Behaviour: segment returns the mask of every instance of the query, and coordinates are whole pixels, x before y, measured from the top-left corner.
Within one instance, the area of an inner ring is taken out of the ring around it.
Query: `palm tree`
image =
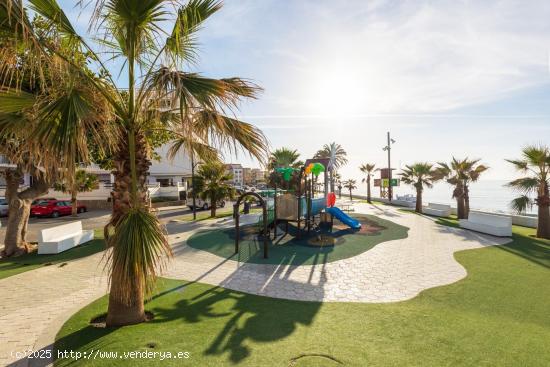
[[[481,164],[477,164],[480,160],[477,159],[473,160],[467,161],[465,173],[466,179],[464,183],[464,200],[466,217],[469,217],[470,207],[469,194],[470,190],[469,187],[471,182],[477,182],[481,174],[489,169],[489,167],[485,165]]]
[[[411,165],[407,165],[401,174],[401,180],[405,183],[413,186],[416,190],[416,204],[415,211],[418,213],[422,213],[422,194],[425,187],[432,188],[434,182],[438,180],[437,176],[432,164],[422,162],[418,162]]]
[[[201,198],[204,200],[210,200],[211,216],[213,219],[216,215],[217,203],[224,198],[233,196],[234,190],[229,183],[232,177],[228,174],[224,164],[220,162],[213,161],[200,165],[196,182],[196,189],[200,194]]]
[[[470,160],[467,158],[460,160],[453,157],[450,164],[442,162],[438,163],[439,167],[436,168],[435,175],[438,179],[445,179],[447,183],[451,184],[454,188],[452,197],[457,200],[457,215],[459,219],[464,219],[468,218],[469,212],[469,183],[477,180],[482,173],[488,169],[488,167],[481,164],[478,165],[479,159]]]
[[[0,5],[0,22],[2,26],[2,36],[0,43],[0,127],[1,152],[16,166],[4,172],[8,188],[6,195],[10,203],[10,216],[6,231],[4,256],[15,256],[26,252],[26,232],[31,204],[34,199],[47,193],[51,182],[58,178],[70,180],[74,175],[74,159],[88,161],[88,144],[92,144],[100,149],[110,141],[111,129],[105,123],[110,114],[102,96],[94,90],[90,80],[100,82],[85,65],[83,52],[62,41],[55,26],[47,23],[39,16],[31,23],[20,7],[21,2],[13,2],[8,10],[5,2]],[[85,77],[61,60],[71,54],[87,76]],[[19,190],[20,179],[24,173],[32,174],[33,180],[30,187],[24,190]],[[35,53],[38,41],[32,37],[39,37],[41,41],[51,46],[48,52],[37,56]],[[16,11],[17,15],[9,13],[9,9]],[[55,144],[58,149],[50,149]]]
[[[276,168],[283,168],[288,167],[295,168],[299,168],[303,166],[303,162],[299,160],[300,156],[297,150],[292,150],[286,147],[282,147],[277,149],[271,153],[269,160],[269,164],[268,169],[272,170]]]
[[[507,184],[507,186],[519,191],[522,195],[514,199],[511,203],[512,208],[519,212],[524,212],[527,207],[534,204],[538,206],[538,216],[537,237],[550,239],[550,196],[549,192],[550,178],[550,148],[546,146],[527,146],[522,151],[522,158],[518,160],[506,160],[515,166],[516,170],[526,175]]]
[[[297,170],[303,166],[304,162],[299,159],[300,155],[297,150],[292,150],[283,146],[271,152],[268,163],[268,170],[272,172],[268,178],[268,184],[273,187],[275,186],[288,189],[295,187],[299,184],[297,176],[293,171],[290,181],[285,181],[281,175],[274,171],[278,168],[291,168]]]
[[[322,149],[321,149],[315,153],[314,158],[329,158],[330,160],[329,167],[327,167],[330,172],[331,191],[334,192],[335,188],[335,184],[334,173],[348,162],[347,158],[347,154],[340,144],[334,142],[329,144],[325,144]]]
[[[373,172],[375,169],[375,164],[371,164],[367,163],[360,166],[359,168],[361,172],[365,173],[367,177],[363,178],[362,182],[366,182],[367,184],[367,199],[368,203],[371,203],[371,177],[373,176]]]
[[[240,148],[256,158],[263,160],[263,156],[267,149],[267,140],[261,131],[253,125],[221,114],[216,111],[197,110],[186,115],[179,114],[173,118],[174,122],[170,131],[174,138],[168,152],[169,159],[173,159],[178,153],[183,152],[190,155],[191,161],[191,168],[192,196],[194,201],[196,196],[195,183],[195,172],[196,160],[207,162],[218,160],[219,156],[217,149],[224,147],[234,151]],[[193,219],[196,220],[196,206],[193,201]]]
[[[83,192],[88,192],[92,191],[97,187],[99,183],[97,175],[89,173],[84,170],[77,170],[74,176],[69,178],[62,182],[54,184],[55,190],[70,194],[71,196],[72,216],[77,216],[78,208],[77,201],[77,197],[78,193]]]
[[[352,193],[352,189],[353,190],[357,188],[356,184],[356,180],[352,179],[348,179],[350,180],[347,180],[342,183],[345,188],[349,190],[349,192],[350,200],[353,201]]]
[[[255,98],[260,88],[240,78],[213,79],[183,70],[191,63],[197,63],[197,49],[196,34],[206,20],[222,7],[218,0],[191,0],[187,2],[176,0],[118,0],[78,1],[83,4],[94,3],[90,28],[94,33],[102,36],[101,44],[108,49],[107,55],[122,60],[128,81],[128,92],[119,90],[103,60],[75,30],[68,18],[55,0],[30,2],[32,10],[57,29],[64,42],[85,51],[88,58],[84,63],[60,52],[31,31],[24,11],[18,6],[5,7],[8,24],[17,23],[16,30],[29,40],[28,53],[35,52],[38,60],[54,55],[69,68],[92,84],[94,92],[102,96],[114,115],[113,121],[116,131],[114,162],[113,215],[105,230],[107,244],[113,249],[110,253],[110,288],[107,322],[108,326],[135,324],[145,320],[144,299],[152,291],[158,271],[171,251],[158,219],[148,208],[146,181],[150,162],[150,151],[146,136],[151,130],[151,122],[157,121],[164,122],[167,115],[174,115],[173,111],[166,112],[166,100],[179,101],[178,108],[186,116],[188,109],[199,108],[209,111],[236,109],[241,98]],[[67,147],[60,141],[51,140],[49,149],[59,157],[67,157]],[[92,64],[101,76],[100,81],[87,71],[86,64]],[[174,28],[166,35],[164,30],[171,20]],[[52,124],[40,124],[45,131],[50,131]],[[67,137],[74,130],[66,129]],[[3,53],[3,61],[10,62]],[[67,158],[70,162],[81,161]]]

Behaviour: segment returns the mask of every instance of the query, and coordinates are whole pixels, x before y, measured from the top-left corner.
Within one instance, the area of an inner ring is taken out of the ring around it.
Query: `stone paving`
[[[245,292],[280,298],[330,302],[334,301],[353,302],[393,302],[409,299],[426,289],[455,282],[466,276],[466,270],[454,260],[453,253],[457,251],[501,244],[510,240],[502,239],[438,225],[431,218],[400,212],[392,207],[357,204],[356,212],[374,214],[410,228],[408,238],[380,243],[372,249],[355,257],[325,264],[302,266],[285,266],[238,263],[185,245],[185,240],[198,229],[206,227],[219,228],[219,221],[201,224],[185,223],[168,223],[169,239],[173,245],[174,255],[163,275],[167,277],[207,283]],[[107,292],[107,279],[103,266],[101,253],[70,262],[63,266],[56,265],[42,268],[0,280],[0,365],[20,366],[33,365],[44,365],[46,361],[20,359],[11,352],[31,350],[49,349],[59,328],[76,311]]]
[[[176,256],[165,273],[166,277],[178,279],[194,280],[235,290],[272,297],[300,300],[331,302],[392,302],[401,301],[415,297],[422,290],[455,282],[465,277],[468,273],[454,258],[453,254],[457,251],[501,244],[511,241],[505,238],[498,238],[436,224],[432,218],[401,212],[391,207],[360,204],[355,206],[357,212],[372,214],[410,228],[407,239],[384,242],[355,257],[324,264],[320,258],[320,264],[298,266],[239,263],[218,257],[210,253],[194,249],[185,245],[185,240],[193,233],[187,233],[179,239],[171,238]]]

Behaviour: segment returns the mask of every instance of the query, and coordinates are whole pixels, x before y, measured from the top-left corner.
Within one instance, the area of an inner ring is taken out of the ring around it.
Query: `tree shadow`
[[[512,241],[507,243],[501,243],[495,248],[523,258],[535,264],[546,268],[550,268],[550,240],[541,239],[530,235],[518,233],[515,229],[512,237]],[[466,240],[475,240],[479,242],[484,246],[491,246],[498,242],[504,241],[510,238],[497,237],[460,228],[458,220],[450,218],[437,218],[436,223],[442,225],[438,227],[438,231],[446,233],[451,233],[462,236]],[[524,228],[514,226],[513,228]]]
[[[513,254],[540,266],[550,269],[550,241],[519,234],[513,234],[513,242],[502,246],[497,246],[498,249]]]
[[[250,273],[250,269],[240,268],[219,286],[215,286],[192,297],[183,297],[169,308],[155,307],[151,308],[157,317],[150,323],[163,323],[176,320],[180,320],[185,323],[201,323],[210,324],[208,320],[220,318],[224,319],[223,326],[215,330],[217,334],[210,344],[203,349],[203,355],[221,355],[229,352],[229,360],[233,363],[240,363],[251,355],[251,349],[246,345],[247,341],[267,343],[277,341],[289,336],[301,325],[307,326],[311,324],[323,304],[319,302],[307,302],[284,299],[277,299],[277,310],[273,309],[273,303],[271,298],[244,293],[231,290],[234,281],[242,284],[244,272]],[[323,287],[326,277],[322,277],[318,284],[306,283],[299,283],[288,279],[292,271],[291,267],[277,267],[274,273],[254,274],[266,281],[257,282],[257,289],[249,289],[252,294],[258,292],[269,296],[284,295],[280,293],[292,289],[299,289],[299,294],[316,294],[319,299],[323,298]],[[229,299],[233,302],[231,307],[223,306]]]

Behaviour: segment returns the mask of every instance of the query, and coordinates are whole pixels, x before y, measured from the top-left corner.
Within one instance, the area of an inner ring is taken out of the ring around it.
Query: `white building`
[[[191,175],[191,163],[189,157],[183,154],[180,154],[172,160],[167,159],[167,154],[169,145],[165,145],[155,150],[160,159],[160,161],[152,160],[148,182],[150,196],[154,201],[154,198],[163,198],[177,200],[182,200],[186,198],[188,187]],[[79,200],[86,201],[107,201],[110,197],[114,181],[114,177],[110,171],[104,170],[96,165],[92,165],[85,168],[85,170],[98,176],[99,184],[98,188],[92,192],[78,193]],[[67,194],[50,189],[48,196],[64,199],[68,198]],[[32,181],[32,177],[26,173],[21,183],[22,188],[28,187]],[[0,169],[14,167],[4,157],[0,156]],[[4,177],[0,174],[0,197],[5,197],[5,182]]]
[[[232,180],[229,182],[235,186],[239,187],[243,186],[244,181],[243,172],[243,168],[241,164],[234,164],[230,163],[232,164],[226,164],[226,169],[228,173],[232,175]]]

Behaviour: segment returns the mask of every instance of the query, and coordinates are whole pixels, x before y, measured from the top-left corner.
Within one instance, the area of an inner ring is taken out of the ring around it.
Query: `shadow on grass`
[[[62,266],[65,262],[86,257],[105,250],[105,244],[103,239],[97,238],[94,240],[58,254],[46,255],[39,255],[35,252],[12,258],[0,259],[0,279],[35,269],[44,266]]]
[[[277,299],[275,310],[272,298],[264,297],[240,292],[225,288],[234,279],[243,281],[238,270],[223,282],[221,286],[208,286],[200,283],[162,279],[159,285],[159,291],[146,303],[145,308],[154,314],[154,319],[146,323],[120,328],[96,328],[89,325],[89,321],[106,310],[108,301],[107,295],[77,313],[64,325],[56,340],[53,355],[57,357],[57,351],[71,350],[89,354],[97,350],[108,351],[145,350],[147,344],[152,342],[170,340],[169,350],[187,350],[192,344],[193,354],[200,353],[206,357],[228,355],[228,360],[233,364],[239,363],[251,356],[252,350],[247,344],[251,342],[270,343],[283,339],[293,334],[299,326],[310,326],[322,306],[321,302],[308,302]],[[325,277],[321,277],[319,284],[300,284],[288,279],[293,270],[282,267],[276,267],[271,274],[264,274],[267,280],[261,287],[268,291],[274,287],[281,288],[281,279],[286,286],[312,291],[316,290],[322,299]],[[199,333],[189,334],[178,334],[187,328],[181,325],[200,324]],[[67,366],[80,363],[70,358],[63,358],[56,361],[56,366]],[[109,365],[105,359],[104,364]]]
[[[247,340],[267,343],[282,339],[292,334],[298,325],[310,325],[322,304],[315,302],[299,302],[283,300],[277,300],[277,310],[272,309],[272,299],[240,293],[219,287],[213,287],[190,298],[184,298],[174,303],[168,308],[152,306],[152,311],[158,316],[150,323],[159,324],[180,320],[186,323],[202,323],[207,327],[213,323],[208,320],[223,319],[222,329],[216,331],[217,335],[202,353],[206,356],[211,355],[219,355],[229,351],[229,360],[233,363],[239,363],[248,357],[251,353],[246,344]],[[230,310],[218,306],[232,301],[233,305]],[[285,314],[283,319],[279,314]]]
[[[547,240],[534,237],[536,230],[532,228],[516,226],[513,226],[513,231],[512,242],[503,245],[497,246],[495,248],[523,258],[533,263],[550,269],[550,240]],[[456,228],[460,228],[458,219],[454,218],[438,218],[435,223],[445,226]],[[475,235],[481,238],[484,235],[474,232],[464,230],[464,234],[470,237]]]

